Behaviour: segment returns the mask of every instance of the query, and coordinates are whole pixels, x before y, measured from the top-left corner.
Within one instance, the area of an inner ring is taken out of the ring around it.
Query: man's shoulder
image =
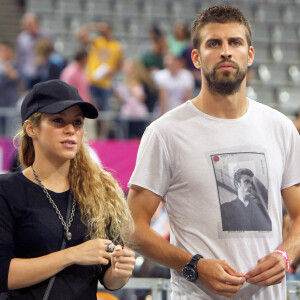
[[[179,124],[179,123],[188,121],[190,114],[191,116],[192,110],[191,105],[192,105],[191,101],[188,101],[167,112],[163,115],[154,121],[150,126],[159,127],[164,127],[168,125],[174,125]]]
[[[257,101],[249,99],[251,101],[252,109],[254,115],[262,120],[271,122],[275,126],[280,126],[284,125],[285,126],[289,126],[293,125],[291,120],[284,114],[281,112],[267,105]],[[263,118],[260,117],[262,116]]]
[[[267,114],[272,116],[273,117],[281,118],[285,119],[289,119],[284,114],[277,110],[261,102],[255,100],[249,99],[250,102],[255,112],[260,111]]]

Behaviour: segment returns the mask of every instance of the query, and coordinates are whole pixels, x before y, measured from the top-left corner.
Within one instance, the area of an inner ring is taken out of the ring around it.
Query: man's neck
[[[235,93],[231,95],[224,95],[211,93],[207,88],[203,88],[199,94],[199,95],[195,97],[192,101],[195,106],[201,111],[206,114],[217,118],[224,119],[236,119],[241,117],[248,111],[249,102],[246,96],[246,91],[245,86],[241,86],[240,90]]]

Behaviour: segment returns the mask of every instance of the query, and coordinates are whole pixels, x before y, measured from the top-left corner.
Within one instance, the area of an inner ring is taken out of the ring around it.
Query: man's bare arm
[[[189,262],[193,255],[182,250],[172,245],[165,239],[150,228],[151,219],[155,212],[162,198],[150,191],[137,186],[132,186],[128,195],[128,202],[136,227],[134,235],[134,245],[130,246],[138,252],[152,260],[165,266],[180,272],[185,265]],[[245,280],[243,274],[231,268],[226,261],[214,259],[200,259],[197,265],[198,274],[198,279],[214,293],[228,297],[232,297],[236,294],[243,284]],[[201,248],[199,252],[201,255]]]

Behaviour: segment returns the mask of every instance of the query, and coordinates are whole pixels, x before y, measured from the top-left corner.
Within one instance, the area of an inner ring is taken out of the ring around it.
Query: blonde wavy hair
[[[142,62],[142,61],[138,59],[128,58],[126,61],[132,64],[133,74],[132,74],[135,78],[137,80],[144,83],[152,90],[156,90],[156,87],[154,82],[151,77],[149,72]]]
[[[81,212],[81,216],[82,222],[88,227],[87,237],[92,238],[103,238],[112,239],[114,243],[130,243],[130,237],[134,230],[134,224],[123,192],[117,182],[110,173],[102,169],[92,160],[84,143],[82,143],[80,149],[74,158],[70,162],[69,179],[71,189]],[[31,166],[35,159],[35,152],[32,140],[26,133],[26,125],[24,124],[22,130],[16,135],[15,140],[19,137],[19,158],[21,163],[26,167]],[[39,127],[42,119],[42,113],[37,112],[27,119],[31,120],[34,126]]]

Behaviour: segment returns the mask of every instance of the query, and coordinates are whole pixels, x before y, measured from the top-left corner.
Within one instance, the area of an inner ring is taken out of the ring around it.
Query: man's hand
[[[227,297],[234,297],[240,289],[245,281],[245,274],[241,272],[235,270],[229,266],[227,262],[223,260],[209,259],[200,259],[197,265],[198,275],[198,280],[207,287],[215,294]]]
[[[246,274],[246,281],[252,284],[262,286],[266,286],[273,285],[281,283],[285,276],[287,268],[287,265],[285,259],[282,254],[276,253],[272,253],[258,260],[257,266]]]

